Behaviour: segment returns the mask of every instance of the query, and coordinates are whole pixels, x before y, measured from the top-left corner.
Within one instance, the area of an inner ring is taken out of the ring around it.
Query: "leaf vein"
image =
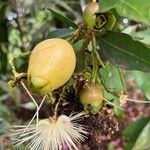
[[[127,5],[128,6],[137,13],[145,20],[147,20],[147,18],[146,18],[139,12],[137,8],[127,2],[123,1],[125,0],[121,0],[119,1]]]
[[[145,63],[150,65],[150,63],[139,57],[129,52],[124,49],[120,48],[117,46],[105,40],[104,38],[100,37],[104,42],[115,48],[120,50],[126,54],[128,54],[130,57],[130,55],[136,58],[137,59],[138,59],[144,62]]]

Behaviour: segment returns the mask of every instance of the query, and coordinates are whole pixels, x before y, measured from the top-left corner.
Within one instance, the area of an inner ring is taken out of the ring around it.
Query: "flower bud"
[[[84,22],[88,27],[92,29],[94,26],[96,22],[96,13],[100,12],[99,11],[99,3],[95,2],[88,4],[85,9],[83,13],[83,16]]]

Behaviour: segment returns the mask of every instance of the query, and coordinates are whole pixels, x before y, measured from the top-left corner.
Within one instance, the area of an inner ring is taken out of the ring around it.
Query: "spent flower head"
[[[29,144],[26,146],[31,150],[61,150],[63,146],[63,145],[67,145],[69,149],[72,149],[73,148],[77,150],[78,149],[76,145],[78,142],[83,141],[84,141],[84,139],[88,133],[85,129],[84,126],[78,123],[77,122],[81,120],[83,117],[84,113],[82,112],[75,115],[73,114],[72,113],[69,117],[65,115],[60,115],[59,117],[55,118],[56,117],[51,117],[47,119],[40,120],[38,123],[38,128],[35,127],[37,127],[36,124],[31,124],[27,129],[26,126],[14,126],[13,135],[15,142],[13,143],[17,146],[29,141]]]

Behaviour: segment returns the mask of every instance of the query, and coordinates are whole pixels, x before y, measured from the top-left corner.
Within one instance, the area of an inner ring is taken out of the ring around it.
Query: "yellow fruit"
[[[75,68],[76,60],[74,50],[70,43],[62,39],[56,38],[52,39],[48,39],[41,42],[35,47],[31,53],[29,61],[29,64],[27,74],[28,81],[30,86],[33,91],[38,93],[45,94],[50,92],[65,84],[69,79],[73,73]]]

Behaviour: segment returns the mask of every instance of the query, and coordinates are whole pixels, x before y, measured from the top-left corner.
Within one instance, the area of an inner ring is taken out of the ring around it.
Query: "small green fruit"
[[[88,4],[85,9],[83,14],[83,18],[84,22],[89,28],[93,29],[94,26],[96,22],[96,13],[99,12],[99,3],[95,2]]]
[[[100,109],[102,105],[103,99],[103,95],[101,87],[99,85],[95,84],[92,83],[92,84],[85,85],[81,91],[79,97],[79,99],[82,105],[84,106],[84,110],[87,111],[91,112],[93,114],[99,113],[98,112]]]
[[[31,53],[29,61],[29,64],[27,74],[28,82],[31,88],[34,92],[42,94],[46,94],[58,88],[66,83],[70,78],[73,73],[75,68],[76,60],[74,49],[70,43],[62,39],[56,38],[52,39],[48,39],[41,42],[35,47]]]

